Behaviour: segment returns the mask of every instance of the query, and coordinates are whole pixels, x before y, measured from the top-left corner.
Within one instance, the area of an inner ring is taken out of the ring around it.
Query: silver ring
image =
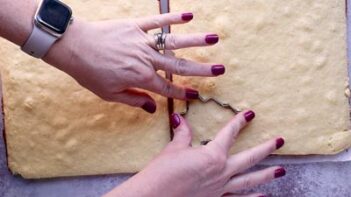
[[[158,33],[154,34],[154,35],[156,50],[160,51],[161,50],[165,50],[166,44],[166,40],[167,34],[165,33]]]

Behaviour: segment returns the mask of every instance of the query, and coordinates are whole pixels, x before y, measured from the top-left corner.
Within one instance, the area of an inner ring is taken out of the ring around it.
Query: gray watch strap
[[[21,48],[23,51],[32,56],[37,58],[41,58],[44,57],[49,50],[50,48],[55,42],[58,38],[42,30],[35,25],[34,26],[33,30],[30,36],[26,42]]]

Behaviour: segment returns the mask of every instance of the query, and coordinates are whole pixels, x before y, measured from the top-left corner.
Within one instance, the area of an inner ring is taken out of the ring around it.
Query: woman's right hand
[[[84,22],[80,20],[76,20],[69,28],[64,37],[53,46],[44,60],[67,73],[77,80],[82,86],[88,89],[103,99],[108,101],[124,103],[133,106],[142,108],[148,112],[153,113],[156,109],[156,103],[151,97],[140,89],[151,91],[167,97],[186,100],[187,99],[198,99],[198,92],[189,88],[178,86],[170,82],[156,72],[158,70],[165,71],[185,76],[205,76],[212,77],[224,74],[225,70],[224,65],[210,64],[203,64],[166,55],[161,54],[155,50],[156,46],[154,35],[148,34],[148,30],[157,29],[167,25],[188,23],[193,17],[192,13],[185,13],[181,14],[166,14],[132,20],[89,22]],[[209,46],[217,43],[219,39],[216,34],[200,34],[178,35],[169,34],[166,38],[166,49],[172,50],[182,48],[200,46]]]
[[[136,196],[145,197],[159,196],[176,197],[219,197],[223,196],[240,197],[263,197],[264,194],[257,193],[246,195],[240,195],[238,192],[270,181],[274,179],[285,175],[285,171],[283,167],[277,166],[271,167],[254,172],[245,172],[250,168],[265,158],[270,154],[283,146],[284,142],[283,138],[277,137],[257,146],[234,155],[230,155],[229,151],[239,133],[254,117],[253,111],[245,111],[235,116],[224,128],[220,130],[216,137],[206,145],[195,147],[191,147],[192,137],[192,133],[186,121],[178,114],[173,114],[171,119],[173,124],[174,132],[174,138],[158,156],[144,169],[121,185],[110,192],[104,197],[132,197]]]

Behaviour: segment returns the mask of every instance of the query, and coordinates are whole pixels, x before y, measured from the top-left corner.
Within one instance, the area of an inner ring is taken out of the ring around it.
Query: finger
[[[266,197],[266,195],[259,193],[254,193],[252,194],[241,195],[235,194],[226,194],[222,196],[224,197]]]
[[[177,58],[173,56],[169,55],[165,55],[158,53],[155,51],[153,55],[153,62],[152,62],[156,70],[161,70],[184,76],[216,76],[221,75],[225,73],[225,67],[222,65],[213,65],[197,63],[189,60]]]
[[[171,124],[173,129],[174,135],[172,142],[172,145],[179,147],[187,147],[191,146],[192,136],[192,134],[190,128],[185,119],[178,114],[176,113],[175,113],[171,115]]]
[[[150,83],[140,84],[139,86],[144,89],[154,92],[169,98],[181,99],[183,100],[198,99],[199,95],[198,91],[177,86],[169,81],[158,75],[155,75],[155,76]]]
[[[281,177],[285,175],[285,169],[281,167],[271,167],[266,169],[255,172],[252,172],[248,174],[245,174],[233,177],[224,187],[224,191],[229,192],[241,191],[242,190],[249,189],[256,186],[272,181],[273,179]]]
[[[142,18],[136,20],[138,21],[136,21],[140,28],[145,31],[150,31],[148,30],[159,28],[170,25],[177,24],[181,24],[186,23],[192,20],[193,18],[193,14],[191,13],[167,13],[165,14],[158,15]]]
[[[165,49],[170,50],[180,49],[185,48],[194,47],[207,46],[215,44],[219,41],[219,38],[217,34],[190,34],[184,35],[166,34],[165,41]],[[156,45],[156,41],[153,35],[148,35],[149,37],[149,44],[152,48],[157,49]]]
[[[225,173],[226,174],[230,176],[237,174],[246,170],[250,168],[255,165],[261,161],[276,150],[280,148],[284,145],[284,139],[282,138],[277,138],[268,141],[262,144],[252,148],[231,156],[227,161],[227,165],[228,167]]]
[[[127,104],[128,105],[136,107],[140,107],[144,110],[149,113],[155,113],[156,109],[156,105],[154,99],[153,101],[152,97],[147,94],[143,92],[132,89],[129,89],[122,92],[116,94],[112,100],[115,101]]]
[[[236,137],[242,128],[246,126],[248,122],[249,122],[255,117],[255,113],[252,111],[245,111],[238,114],[219,132],[213,141],[209,142],[209,146],[214,143],[223,146],[223,147],[227,153],[233,144]]]

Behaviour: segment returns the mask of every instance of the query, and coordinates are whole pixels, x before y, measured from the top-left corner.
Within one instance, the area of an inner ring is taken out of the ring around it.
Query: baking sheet
[[[316,156],[292,157],[272,156],[261,164],[298,164],[316,162],[322,162],[326,164],[318,164],[300,165],[302,167],[286,166],[290,175],[265,187],[265,191],[261,187],[260,192],[266,191],[271,196],[319,196],[342,196],[349,194],[347,178],[342,178],[343,172],[347,177],[349,165],[346,162],[345,165],[337,164],[330,165],[325,163],[332,162],[351,161],[351,150],[332,156]],[[93,197],[100,196],[128,179],[131,175],[111,175],[84,177],[61,178],[38,180],[25,180],[20,177],[11,175],[6,164],[5,147],[2,132],[3,125],[1,120],[0,123],[0,197],[60,197],[64,196]],[[348,38],[349,36],[348,46],[351,46],[350,37],[350,22],[348,22]],[[349,59],[351,59],[351,54],[349,49],[348,54]],[[0,112],[0,121],[3,115]],[[348,16],[351,16],[350,11],[348,11]],[[348,1],[349,6],[351,5]],[[318,182],[311,181],[315,180]]]
[[[271,156],[262,162],[261,164],[265,165],[280,164],[293,164],[306,163],[327,162],[336,162],[351,161],[351,151],[347,150],[337,155],[327,156],[314,155],[310,156]],[[4,151],[0,151],[0,160],[1,168],[0,172],[4,172],[4,164],[6,163],[6,159]],[[350,49],[351,43],[351,39],[350,41],[351,33],[351,20],[348,20],[348,45]],[[5,147],[3,139],[1,139],[0,142],[0,148],[4,150]],[[351,59],[351,52],[349,48],[348,51],[348,58]],[[348,9],[347,14],[349,19],[351,17],[351,13]],[[351,1],[347,1],[348,8],[350,5],[351,7]],[[349,70],[349,75],[351,79],[351,74],[350,69]],[[349,64],[349,68],[350,68],[351,68],[350,61]],[[1,128],[2,126],[3,125],[1,121]]]

